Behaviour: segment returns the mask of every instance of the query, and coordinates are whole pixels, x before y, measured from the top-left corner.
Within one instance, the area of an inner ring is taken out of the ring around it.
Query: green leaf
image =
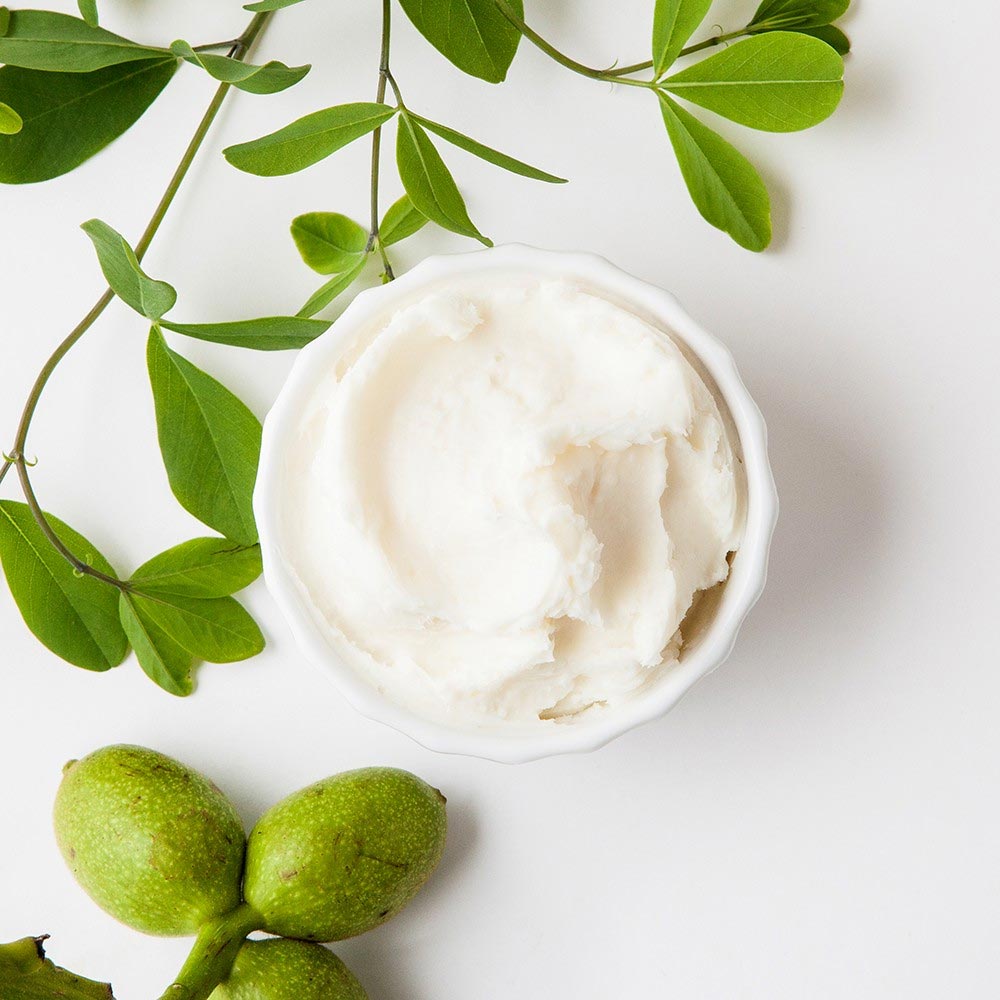
[[[260,576],[262,570],[260,545],[243,546],[222,538],[198,538],[177,545],[154,557],[136,570],[129,580],[138,591],[147,594],[170,594],[204,599],[230,596],[246,588]]]
[[[395,115],[397,110],[382,104],[359,102],[328,108],[308,115],[275,132],[249,142],[229,147],[223,151],[227,160],[238,169],[261,176],[274,176],[294,173],[320,161],[351,142],[373,131]]]
[[[243,9],[252,12],[261,12],[279,10],[296,4],[302,2],[302,0],[261,0],[258,2],[245,5]]]
[[[363,271],[367,257],[363,257],[352,269],[335,276],[314,293],[298,313],[299,317],[310,317],[319,312],[350,287]]]
[[[15,104],[24,122],[24,129],[14,137],[0,137],[0,182],[15,184],[40,182],[65,174],[87,160],[121,135],[138,120],[170,81],[179,66],[177,60],[170,55],[167,59],[149,60],[111,67],[89,73],[55,73],[9,67],[0,68],[0,100]]]
[[[309,343],[328,329],[331,323],[294,317],[266,317],[257,319],[208,324],[183,324],[160,320],[161,327],[194,339],[261,351],[275,351],[299,349]]]
[[[79,574],[52,546],[39,527],[26,504],[0,500],[0,558],[11,592],[25,622],[38,639],[54,653],[74,665],[93,671],[104,671],[121,664],[128,652],[128,643],[117,617],[118,591],[110,585],[92,577]],[[59,538],[78,559],[109,576],[116,576],[115,570],[89,541],[57,518],[47,515],[48,520]]]
[[[558,184],[567,183],[566,179],[548,173],[483,144],[451,128],[409,112],[409,117],[448,142],[486,161],[518,175],[545,182]]]
[[[155,406],[159,442],[170,485],[176,498],[192,515],[233,541],[249,545],[258,542],[252,507],[252,497],[260,454],[261,424],[248,408],[227,388],[169,348],[160,332],[155,327],[148,338],[147,359]]]
[[[216,80],[230,84],[243,91],[260,95],[278,93],[298,83],[310,70],[312,66],[289,67],[279,61],[270,61],[262,66],[253,65],[220,55],[196,52],[186,41],[178,40],[171,44],[171,51],[177,56],[203,69]]]
[[[93,242],[101,269],[109,285],[115,294],[141,315],[156,321],[176,304],[176,291],[167,283],[150,278],[141,268],[131,247],[121,235],[101,220],[93,219],[80,226]]]
[[[4,103],[0,102],[0,135],[14,135],[20,132],[23,126],[23,121],[21,117],[15,110]]]
[[[304,262],[316,272],[324,275],[339,274],[354,267],[363,257],[367,248],[368,232],[359,224],[343,214],[327,212],[314,212],[298,216],[292,221],[291,233]]]
[[[488,247],[492,242],[481,234],[469,218],[464,200],[451,174],[421,125],[408,113],[402,111],[398,128],[396,153],[400,179],[415,208],[429,219],[446,229],[478,240]]]
[[[713,0],[657,0],[654,12],[653,34],[652,45],[655,78],[659,78],[676,60],[687,41],[706,17]]]
[[[767,191],[755,169],[734,147],[665,95],[660,96],[664,121],[688,189],[696,206],[706,221],[729,234],[741,246],[754,251],[764,250],[771,240],[770,206]]]
[[[804,35],[790,32],[773,32],[744,40],[668,78],[660,84],[663,89],[745,126],[773,132],[791,132],[811,127],[831,116],[843,94],[843,60],[829,45]]]
[[[802,27],[815,27],[829,24],[843,16],[850,6],[850,0],[763,0],[750,22],[750,27],[760,27],[765,26],[769,29],[776,29]]]
[[[92,27],[97,27],[99,24],[99,15],[96,0],[78,0],[78,8],[85,22]]]
[[[413,235],[426,225],[428,219],[414,207],[408,195],[404,195],[387,210],[380,224],[379,235],[383,246],[389,246],[399,242]]]
[[[800,33],[814,37],[828,44],[841,56],[847,55],[851,49],[851,43],[849,37],[840,29],[833,25],[823,25],[819,26],[797,29]]]
[[[233,598],[197,599],[184,596],[162,594],[150,595],[134,592],[129,596],[139,615],[155,625],[177,645],[198,659],[216,663],[228,663],[247,659],[256,655],[264,649],[265,641],[257,624],[245,609]]]
[[[34,10],[15,10],[11,12],[8,30],[0,39],[0,63],[30,69],[78,73],[87,73],[114,65],[161,57],[170,53],[161,48],[143,46],[67,14]]]
[[[0,996],[5,1000],[101,1000],[114,1000],[110,985],[85,979],[53,964],[45,955],[43,944],[47,936],[36,938],[27,938],[8,944],[0,945]]]
[[[521,36],[519,30],[502,14],[493,0],[400,0],[401,5],[415,26],[427,40],[458,68],[471,75],[495,83],[503,82],[516,53]],[[523,0],[505,0],[506,4],[518,18],[524,18]]]
[[[119,604],[120,620],[141,667],[148,677],[168,693],[181,697],[189,695],[194,689],[192,674],[197,658],[178,644],[147,614],[145,604],[135,595],[121,593]]]
[[[11,17],[11,10],[5,6],[0,6],[0,37],[6,35],[9,29]]]

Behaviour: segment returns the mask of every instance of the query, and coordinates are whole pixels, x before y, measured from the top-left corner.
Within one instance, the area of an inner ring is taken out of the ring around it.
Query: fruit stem
[[[200,931],[191,952],[176,979],[161,996],[160,1000],[207,1000],[216,987],[228,977],[238,953],[249,933],[262,928],[263,918],[245,903],[227,915],[207,922]]]

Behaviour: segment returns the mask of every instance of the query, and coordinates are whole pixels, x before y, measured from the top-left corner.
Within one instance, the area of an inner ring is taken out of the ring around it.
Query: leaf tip
[[[23,119],[17,111],[4,103],[0,101],[0,135],[12,136],[18,134],[23,129]]]

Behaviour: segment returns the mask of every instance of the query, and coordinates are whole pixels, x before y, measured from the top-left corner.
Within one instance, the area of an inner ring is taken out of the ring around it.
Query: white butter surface
[[[286,464],[283,532],[285,553],[321,623],[350,664],[390,698],[415,712],[452,725],[524,723],[540,726],[573,723],[633,697],[677,660],[681,642],[679,626],[697,593],[724,580],[743,527],[742,479],[715,400],[671,339],[624,308],[570,283],[490,272],[437,288],[381,321],[321,381]]]

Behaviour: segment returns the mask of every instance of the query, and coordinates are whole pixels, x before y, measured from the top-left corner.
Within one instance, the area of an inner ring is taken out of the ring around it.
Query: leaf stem
[[[677,57],[679,59],[746,35],[751,35],[759,33],[749,26],[729,32],[724,32],[710,37],[698,43],[693,44],[681,50]],[[648,70],[653,68],[652,59],[644,62],[622,67],[614,67],[604,72],[608,76],[618,78],[618,77]]]
[[[648,60],[643,62],[620,67],[614,66],[605,71],[607,76],[616,77],[630,75],[652,69],[654,64],[652,60]]]
[[[194,46],[193,47],[194,52],[208,52],[219,49],[230,48],[237,44],[238,39],[232,39],[228,40]]]
[[[678,58],[690,55],[743,36],[757,33],[749,26],[744,27],[730,32],[724,32],[710,37],[700,42],[687,47],[680,52]]]
[[[655,85],[655,81],[627,79],[634,74],[652,69],[654,64],[652,60],[645,61],[621,67],[613,67],[603,70],[587,66],[564,54],[535,31],[511,8],[507,0],[492,0],[499,12],[528,40],[562,66],[588,78],[627,85],[650,88]],[[717,35],[687,47],[678,54],[678,58],[688,56],[744,35],[756,33],[749,25],[738,30]]]
[[[373,132],[372,142],[370,231],[367,250],[377,249],[382,259],[386,280],[394,280],[394,274],[388,255],[379,233],[380,222],[379,191],[382,125]],[[390,78],[389,62],[391,29],[391,0],[382,0],[382,25],[381,48],[376,103],[384,105],[387,85]]]
[[[197,127],[165,191],[135,249],[136,259],[141,262],[160,226],[222,106],[232,85],[224,83],[218,87],[212,100]],[[274,13],[269,11],[256,14],[245,31],[231,46],[228,57],[240,63],[244,60],[251,46]]]
[[[121,589],[126,588],[123,582],[100,572],[77,558],[58,538],[36,498],[28,475],[25,448],[30,427],[42,395],[52,375],[62,360],[98,319],[113,299],[114,295],[110,288],[105,290],[95,304],[46,361],[35,381],[24,406],[11,453],[0,468],[0,484],[12,467],[16,466],[26,501],[39,527],[53,546],[78,572],[104,581]],[[216,91],[135,249],[136,258],[141,261],[148,250],[196,156],[219,112],[232,85],[223,83]],[[255,15],[245,31],[231,46],[228,56],[238,61],[243,61],[249,48],[263,29],[273,12],[263,12]]]
[[[630,79],[614,71],[602,70],[587,66],[573,59],[556,48],[533,29],[511,8],[507,0],[492,0],[500,13],[528,40],[555,61],[566,68],[587,78],[646,88],[652,88],[652,81]],[[639,68],[646,68],[646,64],[639,64]],[[628,66],[629,70],[636,68]]]
[[[104,573],[79,560],[58,537],[40,506],[35,495],[26,464],[22,460],[16,463],[20,481],[26,502],[41,531],[55,550],[74,567],[75,571],[102,581],[122,591],[129,590],[129,585],[125,582]]]

